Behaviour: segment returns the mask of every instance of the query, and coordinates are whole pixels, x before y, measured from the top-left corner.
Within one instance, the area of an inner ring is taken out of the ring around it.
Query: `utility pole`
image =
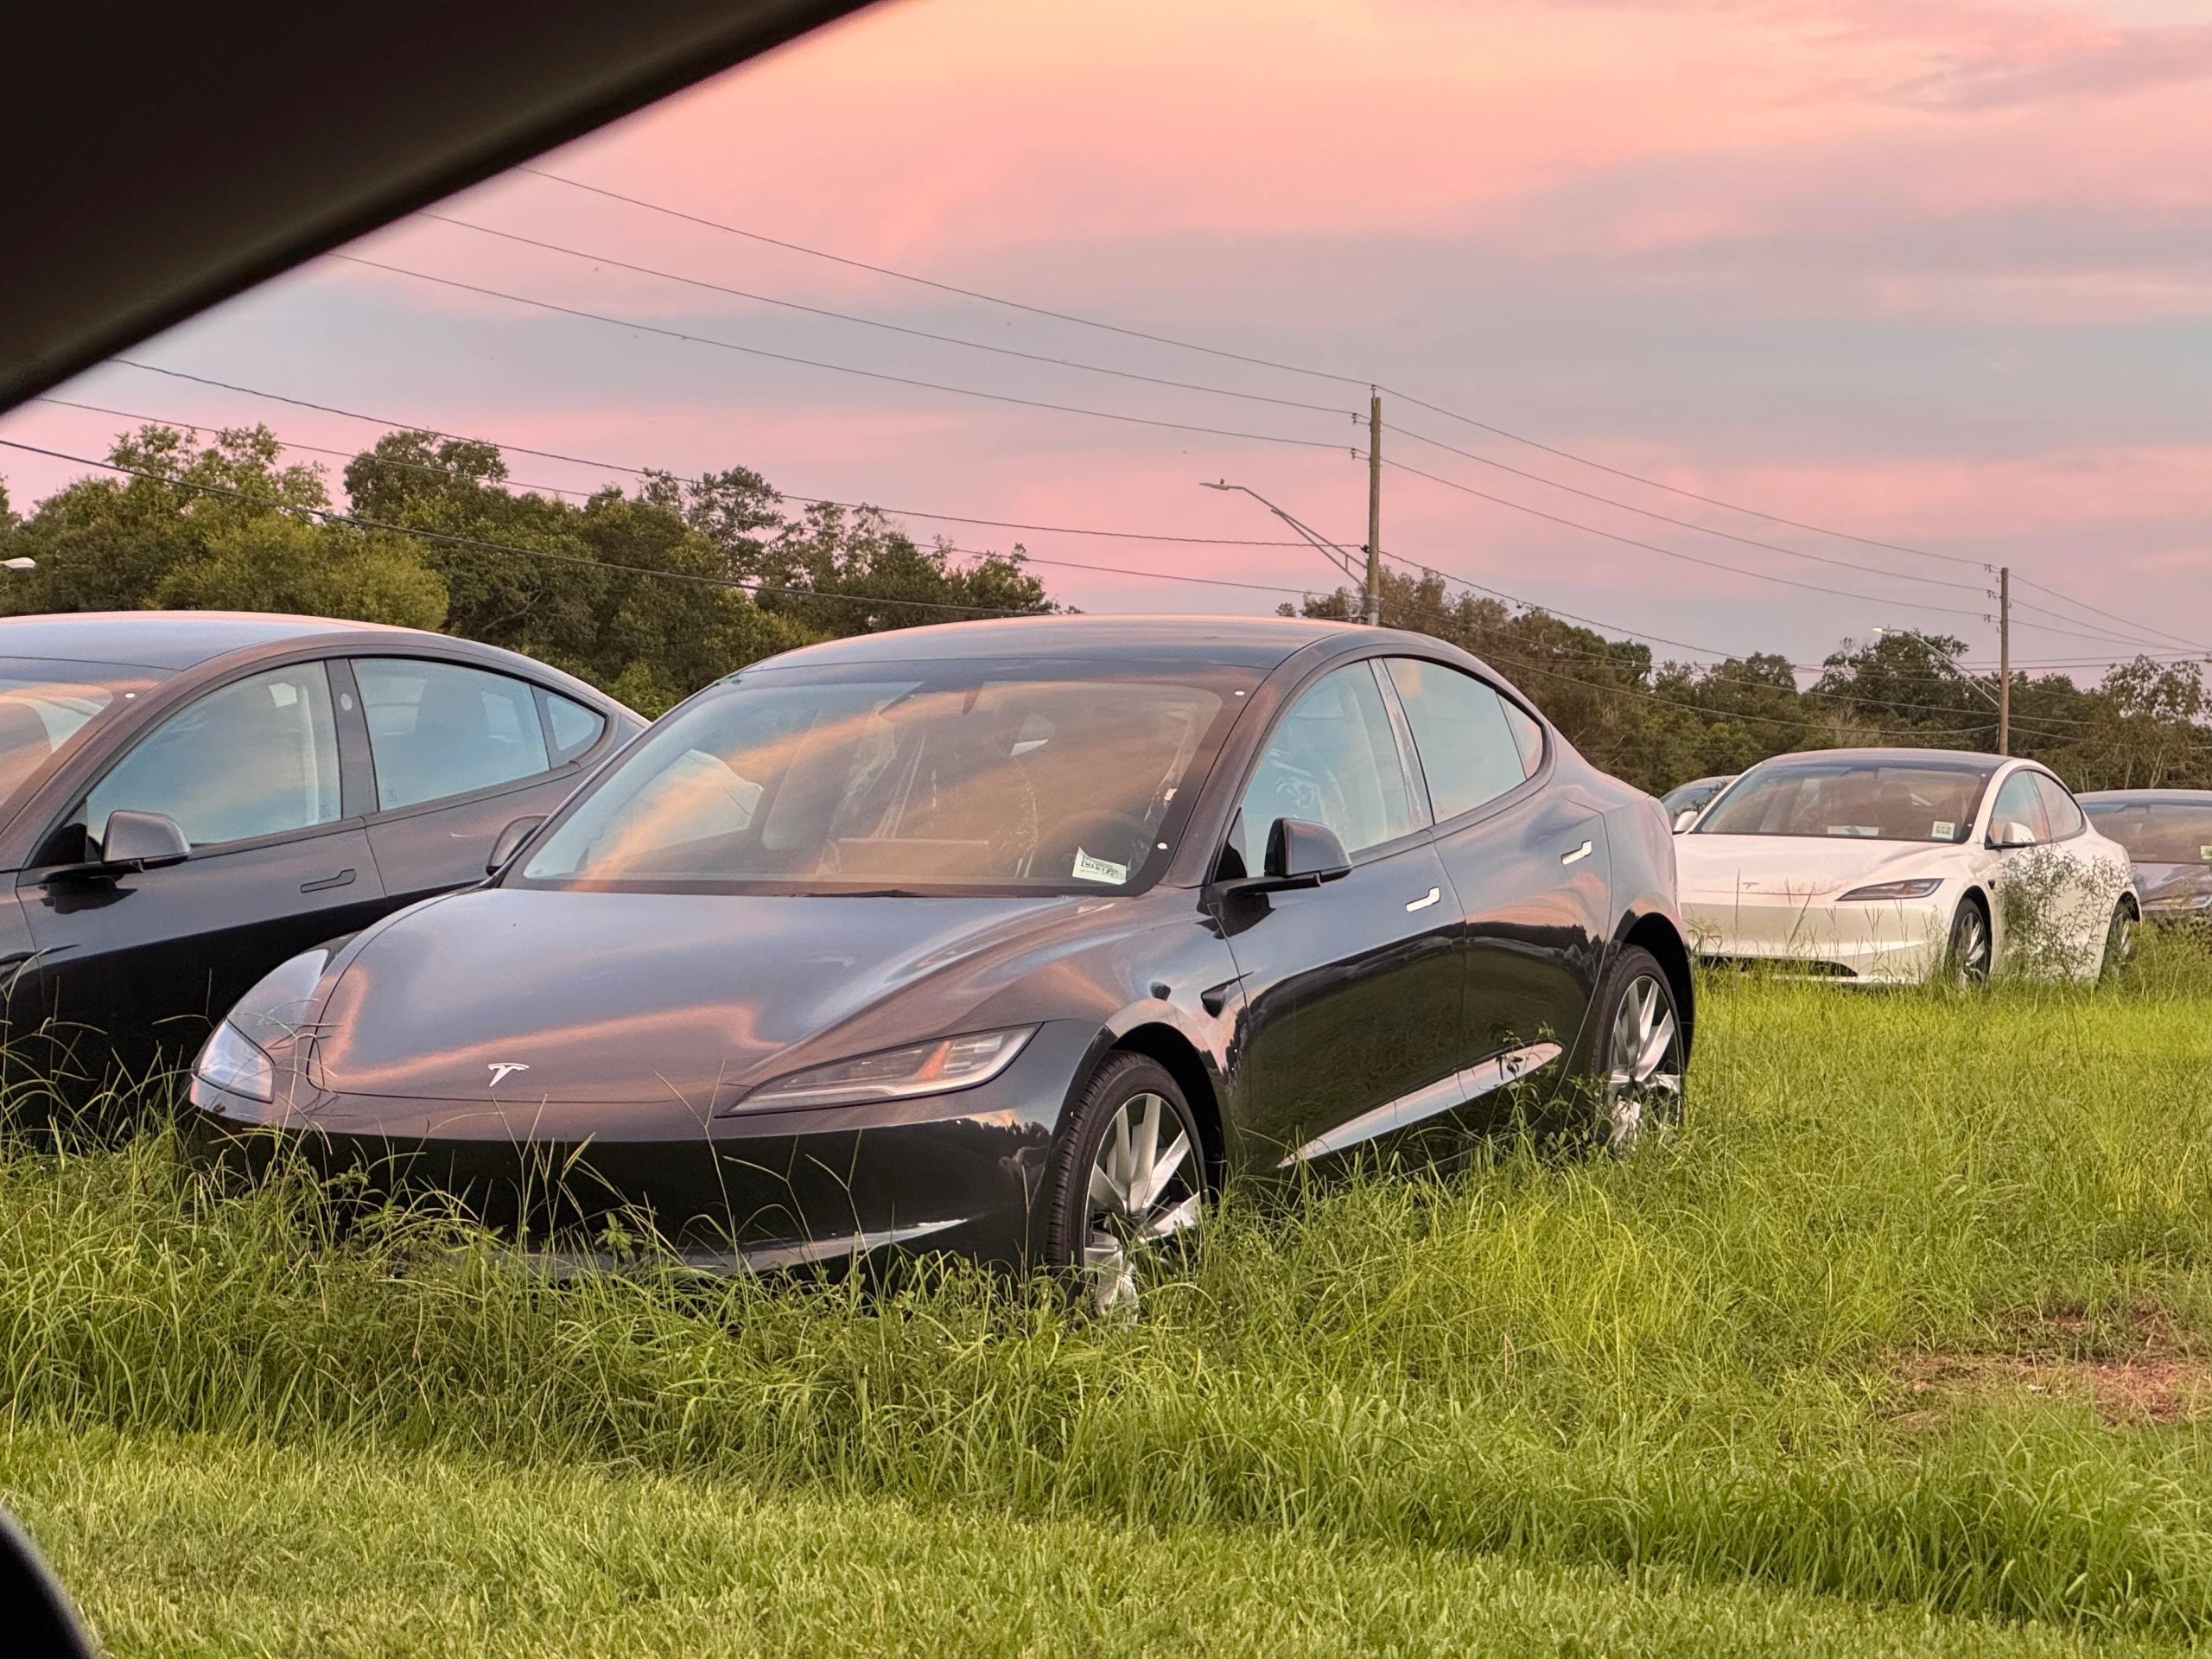
[[[2009,567],[2001,567],[1999,573],[1999,650],[2000,662],[1999,698],[1998,748],[2000,755],[2009,755],[2010,648]]]
[[[1381,403],[1378,390],[1371,388],[1369,445],[1369,503],[1364,620],[1370,626],[1381,623],[1382,569],[1381,531],[1382,444]]]

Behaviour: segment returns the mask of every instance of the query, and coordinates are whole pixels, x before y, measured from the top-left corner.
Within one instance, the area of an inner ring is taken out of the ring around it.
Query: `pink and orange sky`
[[[1524,599],[1715,652],[1783,651],[1806,663],[1882,624],[1952,631],[1993,657],[1980,561],[2133,620],[2123,625],[2025,588],[2014,655],[2037,663],[2212,646],[2212,0],[1625,0],[1472,6],[1420,0],[899,0],[670,101],[542,162],[545,169],[752,231],[1044,307],[1384,386],[1679,488],[1970,562],[1951,564],[1792,529],[1648,488],[1391,398],[1385,416],[1470,454],[1385,434],[1385,454],[1490,495],[1710,562],[1669,558],[1394,471],[1386,480],[1385,548]],[[142,361],[397,420],[634,467],[754,466],[786,491],[995,519],[1264,541],[1280,531],[1249,498],[1199,491],[1200,478],[1243,481],[1348,543],[1364,536],[1364,475],[1348,417],[1364,391],[1074,326],[836,266],[518,173],[446,205],[441,213],[636,265],[995,346],[1284,400],[1262,403],[995,356],[768,306],[418,217],[353,250],[364,257],[680,333],[1020,397],[1308,442],[1276,444],[1055,413],[714,349],[327,258],[130,354]],[[1332,573],[1309,552],[988,531],[912,517],[911,529],[1052,559],[1325,588]],[[374,435],[362,423],[110,365],[57,395],[207,427],[264,419],[296,442],[350,450]],[[1268,610],[1279,595],[1040,565],[1055,596],[1099,611]],[[98,454],[120,422],[48,403],[7,417],[8,436]],[[620,474],[518,455],[518,480],[581,491]],[[6,479],[20,508],[71,471],[16,457]],[[1796,558],[1633,513],[1633,506],[1845,563]],[[1717,563],[1847,592],[1819,593],[1713,568]]]

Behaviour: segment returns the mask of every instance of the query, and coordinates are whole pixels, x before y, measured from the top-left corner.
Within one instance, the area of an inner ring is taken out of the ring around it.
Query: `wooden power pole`
[[[2009,567],[2001,567],[1999,573],[1999,654],[2000,663],[1999,696],[1998,747],[2000,755],[2009,755],[2010,645]]]
[[[1369,499],[1366,577],[1363,620],[1370,626],[1379,626],[1382,616],[1382,550],[1380,546],[1382,439],[1380,391],[1371,388],[1369,445]]]

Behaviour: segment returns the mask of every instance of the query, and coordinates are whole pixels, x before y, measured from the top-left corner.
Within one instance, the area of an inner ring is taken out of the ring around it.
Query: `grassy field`
[[[0,1158],[0,1491],[46,1543],[112,1653],[1179,1653],[2169,1652],[2212,1630],[2212,962],[2170,946],[2120,989],[1876,995],[1731,979],[1707,985],[1690,1127],[1628,1162],[1572,1163],[1514,1148],[1447,1179],[1352,1184],[1283,1210],[1233,1198],[1202,1256],[1128,1327],[1067,1319],[1051,1299],[957,1274],[893,1293],[619,1280],[550,1286],[464,1232],[405,1217],[333,1240],[301,1192],[219,1198],[183,1176],[161,1135],[111,1151]]]

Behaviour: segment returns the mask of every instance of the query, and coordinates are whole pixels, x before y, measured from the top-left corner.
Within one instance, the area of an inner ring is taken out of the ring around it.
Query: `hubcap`
[[[1141,1253],[1160,1240],[1198,1226],[1203,1197],[1198,1158],[1177,1113],[1162,1096],[1147,1091],[1133,1096],[1119,1109],[1102,1141],[1090,1170],[1083,1266],[1091,1297],[1099,1311],[1133,1310],[1138,1299],[1137,1265]]]
[[[1679,1117],[1682,1094],[1682,1065],[1676,1020],[1662,986],[1649,975],[1637,977],[1626,989],[1613,1019],[1608,1056],[1611,1069],[1606,1077],[1606,1128],[1609,1149],[1620,1153],[1630,1148],[1648,1127],[1670,1124]]]
[[[2132,963],[2134,952],[2134,917],[2124,906],[2117,909],[2109,932],[2106,957],[2106,970],[2109,972],[2123,969]]]

